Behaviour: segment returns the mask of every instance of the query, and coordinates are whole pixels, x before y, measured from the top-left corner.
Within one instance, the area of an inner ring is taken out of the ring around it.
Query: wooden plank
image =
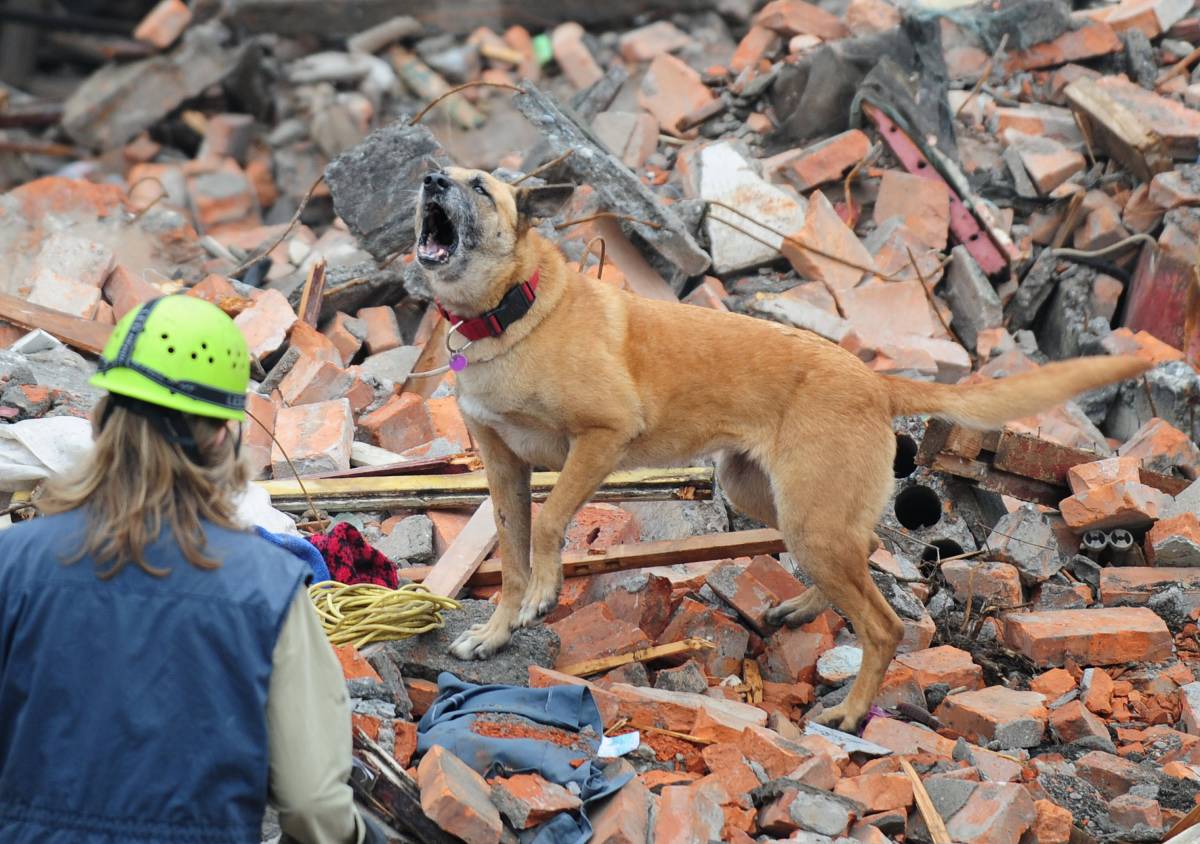
[[[418,475],[321,479],[307,479],[304,484],[316,507],[332,511],[375,511],[393,509],[457,509],[477,506],[489,494],[485,474],[478,471],[458,474]],[[635,470],[611,474],[592,499],[598,501],[631,500],[698,500],[711,498],[713,486],[713,470],[707,467]],[[257,482],[271,497],[273,506],[286,512],[304,512],[309,506],[297,480],[292,479]],[[559,478],[557,472],[537,472],[532,474],[532,487],[535,500],[544,500]]]
[[[322,302],[326,279],[326,259],[318,259],[311,267],[305,282],[298,311],[299,318],[313,328],[317,328]]]
[[[748,703],[757,705],[762,703],[764,690],[759,664],[755,659],[744,659],[743,664],[743,678],[748,690]]]
[[[1085,136],[1132,172],[1141,181],[1149,181],[1155,174],[1173,169],[1173,161],[1162,140],[1146,127],[1146,122],[1120,104],[1093,80],[1084,78],[1074,81],[1064,89],[1064,94]]]
[[[1000,435],[992,463],[997,470],[1054,485],[1067,488],[1067,472],[1071,467],[1104,459],[1104,455],[1093,452],[1053,443],[1028,434],[1006,431]],[[1190,481],[1151,471],[1143,468],[1140,472],[1142,483],[1172,495],[1176,495],[1189,485]]]
[[[353,741],[354,756],[361,764],[352,770],[351,783],[356,798],[371,809],[383,816],[389,825],[426,844],[455,844],[460,840],[440,829],[422,810],[418,785],[393,759],[389,750],[381,747],[373,741],[360,729],[356,729]]]
[[[423,583],[434,594],[454,598],[487,556],[495,547],[498,540],[493,501],[489,496],[477,509],[467,524],[433,566]]]
[[[929,832],[933,844],[952,844],[952,840],[948,833],[942,818],[938,812],[922,782],[910,763],[906,759],[900,758],[899,763],[903,771],[910,781],[913,789],[915,802]]]
[[[564,577],[573,577],[636,569],[765,554],[778,554],[787,550],[781,534],[774,529],[760,529],[689,537],[685,539],[614,546],[600,554],[563,554]],[[497,562],[489,561],[480,566],[467,585],[474,586],[498,585],[501,581],[501,568]],[[426,566],[400,569],[398,573],[401,577],[421,582],[432,568]]]
[[[715,649],[715,644],[709,640],[698,638],[688,638],[681,641],[637,650],[629,653],[578,662],[555,670],[565,674],[578,677],[585,677],[601,673],[624,665],[705,650]]]
[[[37,305],[7,294],[0,293],[0,320],[27,330],[41,329],[72,348],[98,355],[103,349],[111,333],[113,326],[71,316],[65,313]]]

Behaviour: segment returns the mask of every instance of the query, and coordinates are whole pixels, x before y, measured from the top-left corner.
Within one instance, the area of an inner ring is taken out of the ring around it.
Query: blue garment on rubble
[[[578,816],[564,811],[521,837],[530,844],[586,844],[593,832],[587,816],[589,805],[616,792],[632,778],[632,773],[610,773],[590,759],[577,768],[570,764],[580,758],[580,750],[530,738],[500,738],[477,734],[470,728],[478,715],[514,714],[544,725],[577,732],[590,725],[596,737],[590,741],[595,752],[603,730],[600,712],[586,686],[566,685],[537,689],[502,685],[475,685],[462,681],[445,671],[438,676],[439,694],[418,725],[418,751],[424,753],[434,746],[442,746],[482,775],[535,772],[549,781],[565,787],[570,783],[577,784],[584,807]]]
[[[256,533],[261,537],[286,550],[307,563],[312,571],[315,584],[330,580],[331,576],[324,558],[319,550],[304,537],[280,533],[273,533],[259,526],[255,526]]]
[[[297,558],[251,534],[203,523],[205,553],[221,563],[210,571],[189,564],[169,529],[143,549],[148,564],[168,571],[158,578],[132,564],[103,581],[90,554],[66,565],[78,551],[88,528],[85,510],[77,510],[28,521],[0,532],[0,842],[16,844],[258,844],[268,791],[268,736],[266,706],[274,648],[287,611],[307,571]]]

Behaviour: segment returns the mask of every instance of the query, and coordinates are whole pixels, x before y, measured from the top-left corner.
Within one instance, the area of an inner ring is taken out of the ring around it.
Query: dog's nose
[[[423,183],[426,190],[431,193],[442,193],[448,190],[451,185],[451,180],[443,173],[439,172],[436,172],[425,175]]]

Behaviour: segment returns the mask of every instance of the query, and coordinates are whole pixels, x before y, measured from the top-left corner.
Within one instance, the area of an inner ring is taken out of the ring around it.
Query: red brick
[[[841,779],[834,788],[834,793],[858,802],[869,812],[879,812],[905,808],[913,804],[913,791],[911,783],[903,773],[883,773],[863,775]]]
[[[1184,433],[1163,419],[1153,418],[1140,427],[1117,451],[1120,456],[1138,461],[1141,466],[1165,474],[1182,474],[1186,477],[1196,477],[1200,472],[1200,448]]]
[[[586,88],[604,76],[603,72],[583,40],[584,32],[583,27],[574,22],[568,22],[555,27],[551,34],[551,40],[556,61],[563,74],[576,90]]]
[[[728,296],[728,292],[718,278],[706,276],[701,283],[682,300],[686,303],[719,311],[729,311],[724,303],[724,299]]]
[[[920,242],[933,249],[944,250],[947,244],[949,220],[949,191],[945,184],[939,180],[929,179],[896,170],[886,170],[883,175],[873,214],[876,223],[881,224],[894,217],[902,219],[908,229]]]
[[[804,223],[800,230],[792,234],[801,244],[807,244],[859,266],[874,268],[873,259],[863,244],[837,213],[822,192],[816,191],[811,194]],[[863,271],[808,251],[791,240],[784,240],[782,252],[797,273],[804,278],[826,283],[836,291],[847,290],[856,286],[864,275]]]
[[[1076,688],[1076,680],[1070,672],[1059,667],[1045,672],[1034,678],[1029,682],[1030,690],[1043,694],[1050,703],[1054,701]]]
[[[797,152],[780,170],[780,175],[800,191],[805,191],[840,179],[853,167],[867,156],[871,146],[869,138],[860,130],[852,129]]]
[[[43,273],[35,278],[28,300],[32,304],[39,305],[83,319],[91,319],[95,316],[101,300],[101,290],[97,287],[80,283],[68,278],[54,274]]]
[[[363,323],[366,329],[365,345],[369,356],[400,347],[404,344],[395,311],[392,307],[386,306],[361,308],[356,314],[357,319]]]
[[[1074,823],[1071,812],[1046,799],[1035,800],[1035,820],[1031,830],[1032,840],[1031,844],[1069,844]]]
[[[964,601],[975,597],[984,598],[1000,607],[1013,607],[1022,604],[1024,600],[1018,568],[1010,564],[973,559],[951,560],[943,564],[941,570],[943,576],[958,598]]]
[[[833,638],[829,635],[784,627],[775,632],[768,641],[762,662],[764,679],[787,683],[804,682],[811,683],[815,681],[816,663],[822,653],[833,647]]]
[[[730,69],[735,73],[740,73],[746,69],[756,67],[766,57],[777,52],[782,44],[782,40],[778,33],[767,27],[755,25],[750,27],[746,34],[739,43],[730,62]]]
[[[1180,515],[1158,521],[1148,533],[1146,539],[1146,545],[1150,559],[1155,566],[1180,566],[1195,567],[1200,566],[1200,518],[1194,512],[1185,512]]]
[[[390,397],[382,406],[359,419],[359,430],[370,443],[394,452],[402,452],[433,440],[436,436],[432,419],[424,401],[418,394],[406,393]]]
[[[416,724],[408,721],[396,720],[393,724],[395,738],[393,746],[393,757],[401,767],[407,768],[416,752],[418,739]]]
[[[254,118],[247,114],[226,113],[211,115],[207,121],[205,135],[200,155],[221,158],[229,157],[244,165],[247,160],[247,155],[254,131]]]
[[[1067,476],[1068,483],[1073,493],[1079,494],[1117,482],[1127,482],[1138,483],[1140,478],[1137,460],[1130,458],[1115,457],[1077,465],[1068,469]]]
[[[470,844],[499,844],[503,828],[499,813],[490,800],[490,788],[484,779],[467,765],[441,746],[434,746],[423,757],[419,766],[417,778],[421,793],[421,809],[444,830]]]
[[[646,844],[649,832],[649,816],[651,795],[639,777],[635,777],[611,797],[590,809],[589,815],[593,828],[591,841],[595,844]]]
[[[1086,168],[1086,161],[1082,154],[1051,138],[1028,135],[1015,130],[1009,130],[1004,134],[1010,146],[1015,148],[1022,163],[1039,193],[1046,196],[1073,176]]]
[[[697,137],[697,130],[681,133],[675,127],[680,119],[712,101],[715,95],[702,81],[700,75],[683,61],[669,54],[660,54],[651,62],[642,82],[638,100],[640,106],[655,116],[663,132],[681,137]]]
[[[338,659],[344,677],[347,681],[354,680],[364,680],[382,683],[382,679],[370,664],[353,645],[334,646],[334,651]]]
[[[1114,330],[1101,341],[1103,348],[1111,354],[1133,354],[1143,358],[1156,366],[1163,363],[1184,359],[1183,353],[1144,330],[1133,333],[1127,328],[1121,327]]]
[[[133,35],[135,39],[161,50],[166,49],[179,37],[191,22],[192,14],[188,6],[181,0],[161,0],[142,20],[135,29]]]
[[[658,645],[679,641],[691,637],[707,638],[714,642],[716,648],[697,655],[697,660],[702,663],[710,676],[721,678],[734,674],[740,674],[742,664],[749,642],[749,633],[739,624],[720,612],[691,599],[685,599],[680,605],[668,626],[658,638]]]
[[[754,18],[753,23],[776,31],[788,38],[797,35],[813,35],[825,40],[836,40],[849,36],[849,30],[835,15],[802,0],[772,0]]]
[[[112,305],[114,315],[118,320],[128,311],[146,302],[163,295],[162,290],[155,285],[146,281],[139,275],[122,264],[117,264],[104,283],[102,291],[105,299]]]
[[[690,36],[668,21],[660,21],[625,32],[618,40],[618,48],[623,58],[629,62],[648,62],[661,53],[669,53],[685,48],[693,42]]]
[[[1143,484],[1126,481],[1121,481],[1093,488],[1063,500],[1059,509],[1066,524],[1077,532],[1095,528],[1124,528],[1137,529],[1150,526],[1171,502],[1170,496]]]
[[[246,339],[250,354],[260,362],[274,354],[282,348],[291,329],[298,319],[289,302],[277,289],[267,289],[257,298],[252,306],[244,310],[235,317],[234,322],[241,330]]]
[[[325,361],[340,368],[344,366],[339,350],[327,337],[302,321],[297,320],[292,327],[288,339],[289,347],[295,349],[303,354],[321,361]]]
[[[811,755],[804,747],[767,728],[755,726],[746,728],[743,732],[739,745],[744,756],[748,759],[761,765],[771,779],[784,776],[802,764]]]
[[[194,160],[184,166],[188,193],[193,207],[197,228],[206,233],[214,235],[248,226],[261,226],[261,216],[256,195],[242,168],[231,158]]]
[[[706,580],[709,587],[731,606],[761,636],[769,636],[774,629],[764,620],[767,610],[785,600],[801,595],[806,589],[773,558],[764,555],[755,558],[745,565],[740,565],[738,561],[724,563],[710,573]]]
[[[433,398],[426,400],[426,406],[429,412],[437,437],[444,439],[457,446],[462,453],[473,447],[469,432],[460,412],[457,401],[453,396],[440,398]]]
[[[669,623],[672,615],[672,584],[667,578],[645,573],[637,573],[630,577],[615,575],[604,575],[593,578],[582,593],[581,602],[585,604],[602,600],[615,617],[638,627],[654,640],[658,640]]]
[[[1075,62],[1119,52],[1122,48],[1122,43],[1113,29],[1105,23],[1091,22],[1076,30],[1070,30],[1052,41],[1036,45],[1022,52],[1010,53],[1004,67],[1011,74],[1023,70],[1030,70]]]
[[[1142,607],[1114,608],[1052,611],[1007,615],[1004,627],[1006,644],[1043,666],[1062,665],[1069,658],[1081,665],[1114,665],[1129,662],[1159,662],[1169,658],[1173,652],[1171,635],[1164,622],[1150,610]]]
[[[1156,589],[1172,583],[1178,583],[1188,590],[1200,590],[1200,569],[1189,567],[1171,567],[1121,566],[1102,568],[1100,576],[1100,599],[1105,606],[1113,606],[1123,602],[1144,603]]]
[[[1006,747],[1031,747],[1039,744],[1047,722],[1044,696],[1034,692],[1022,692],[999,686],[992,686],[980,690],[970,691],[948,696],[938,708],[935,714],[951,730],[973,741],[984,743],[998,739]]]
[[[1108,731],[1103,721],[1091,712],[1078,700],[1073,700],[1050,712],[1050,726],[1053,734],[1060,743],[1070,743],[1086,737],[1100,738],[1106,741],[1110,740]]]
[[[1080,699],[1085,707],[1092,712],[1104,716],[1112,715],[1112,699],[1114,691],[1114,684],[1109,674],[1100,668],[1089,668],[1084,673],[1081,683],[1081,695]]]
[[[186,295],[197,297],[221,307],[223,302],[227,300],[240,300],[241,298],[229,280],[220,275],[210,274],[186,291]]]
[[[1033,800],[1024,785],[988,782],[978,785],[960,810],[954,814],[946,825],[951,840],[981,844],[1014,844],[1036,821],[1036,809]]]
[[[713,840],[719,840],[724,822],[724,814],[719,806],[702,791],[683,786],[672,786],[663,788],[650,840],[658,844],[706,844]]]
[[[1109,800],[1126,793],[1135,785],[1148,779],[1140,766],[1133,762],[1103,751],[1092,751],[1079,758],[1075,763],[1077,775],[1094,785]]]
[[[305,355],[301,355],[278,386],[285,405],[290,406],[334,400],[346,396],[354,382],[354,376],[337,365]]]
[[[1154,830],[1160,830],[1163,826],[1163,818],[1160,805],[1157,801],[1147,797],[1130,794],[1125,794],[1113,798],[1108,804],[1109,815],[1119,830],[1132,831],[1135,827],[1144,826]]]
[[[597,115],[593,122],[593,129],[599,138],[631,169],[637,172],[644,166],[647,159],[657,151],[660,124],[654,116],[645,112],[632,113],[608,111]],[[628,282],[623,273],[611,263],[606,263],[601,280],[625,290]],[[590,267],[588,275],[594,275],[595,269]]]
[[[853,35],[866,35],[888,31],[900,25],[901,19],[899,11],[892,5],[882,0],[851,0],[844,16],[845,22]]]
[[[876,326],[890,324],[904,325],[906,332],[924,337],[931,337],[940,330],[936,315],[931,308],[925,288],[919,280],[890,282],[870,282],[851,289],[839,292],[838,299],[846,318],[850,321],[851,327],[863,336],[870,336]]]
[[[279,409],[275,423],[275,435],[279,442],[273,446],[271,459],[272,471],[275,478],[291,478],[291,469],[281,450],[281,445],[301,475],[346,470],[350,468],[350,450],[354,428],[350,407],[347,400],[340,399]]]
[[[1122,215],[1122,221],[1125,227],[1133,232],[1142,233],[1148,233],[1157,227],[1162,220],[1164,213],[1164,209],[1153,202],[1151,198],[1149,185],[1143,184],[1136,187],[1126,202]]]
[[[952,689],[963,687],[970,689],[979,689],[983,687],[982,668],[974,663],[970,654],[953,646],[945,645],[936,648],[921,650],[897,656],[895,661],[912,670],[916,679],[922,690],[933,684],[942,683],[946,684]]]
[[[747,793],[761,785],[757,776],[748,764],[740,745],[732,743],[719,743],[705,746],[700,753],[710,773],[719,775],[731,793]]]
[[[561,649],[556,664],[558,669],[586,660],[627,653],[648,647],[652,644],[641,629],[626,621],[614,618],[608,607],[602,603],[595,603],[579,609],[564,619],[549,626],[560,637]]]
[[[835,759],[825,753],[816,753],[807,758],[791,771],[786,774],[787,778],[823,790],[833,790],[839,780],[841,772]]]
[[[507,777],[498,777],[492,781],[492,799],[513,828],[517,830],[525,830],[541,824],[561,812],[578,810],[581,806],[581,799],[562,786],[548,781],[536,773],[520,773]]]
[[[322,332],[331,342],[341,355],[342,365],[349,365],[351,361],[360,350],[367,335],[367,328],[364,322],[339,311],[326,325]]]
[[[1083,223],[1074,233],[1073,244],[1076,249],[1088,251],[1101,249],[1114,244],[1128,237],[1129,233],[1122,225],[1119,208],[1113,204],[1102,206],[1088,214]]]

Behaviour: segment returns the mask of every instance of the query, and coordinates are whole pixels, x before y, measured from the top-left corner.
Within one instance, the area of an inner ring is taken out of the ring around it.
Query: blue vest
[[[207,555],[222,562],[216,570],[201,570],[187,563],[169,531],[145,551],[148,564],[172,570],[166,577],[153,577],[131,563],[115,578],[100,581],[91,556],[67,566],[60,561],[75,554],[86,526],[85,512],[76,511],[25,522],[0,533],[0,843],[20,844],[124,844],[128,842],[258,844],[269,782],[266,704],[274,646],[288,608],[304,578],[305,563],[256,536],[206,525]]]

